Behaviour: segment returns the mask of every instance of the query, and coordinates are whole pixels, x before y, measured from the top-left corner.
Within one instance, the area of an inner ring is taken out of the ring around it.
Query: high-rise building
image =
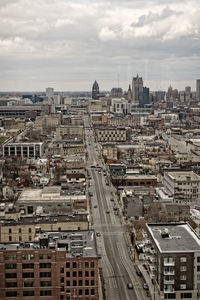
[[[123,92],[122,88],[112,88],[111,91],[111,97],[114,98],[121,98],[123,94]]]
[[[138,73],[136,77],[133,77],[132,84],[132,98],[133,104],[138,104],[142,101],[143,97],[143,81],[142,77],[140,77],[139,78]]]
[[[96,80],[95,81],[93,84],[92,89],[92,99],[97,100],[99,99],[99,86]]]
[[[54,95],[54,89],[50,87],[46,88],[46,95],[50,101],[51,97],[52,99]]]
[[[39,299],[53,300],[57,299],[62,300],[79,299],[98,300],[98,266],[99,256],[97,253],[95,234],[93,230],[88,231],[81,231],[77,232],[67,231],[49,232],[41,233],[38,242],[22,243],[8,243],[0,244],[1,249],[0,254],[1,265],[0,272],[0,300],[11,299]]]
[[[200,101],[200,79],[197,79],[196,82],[196,99],[199,103]]]

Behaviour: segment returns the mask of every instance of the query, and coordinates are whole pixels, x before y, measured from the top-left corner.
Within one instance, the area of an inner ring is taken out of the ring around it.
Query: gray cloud
[[[179,87],[181,82],[192,80],[199,76],[198,71],[200,67],[200,46],[199,35],[200,31],[199,8],[199,0],[169,0],[167,7],[164,0],[135,1],[129,0],[122,1],[118,0],[96,0],[92,1],[86,0],[62,0],[58,1],[48,0],[18,0],[0,1],[0,63],[1,67],[0,82],[0,90],[44,90],[46,86],[54,85],[55,89],[68,90],[89,90],[94,79],[99,79],[102,89],[109,89],[114,85],[119,73],[122,87],[126,88],[133,75],[139,73],[150,83],[152,88],[168,80],[175,83]]]

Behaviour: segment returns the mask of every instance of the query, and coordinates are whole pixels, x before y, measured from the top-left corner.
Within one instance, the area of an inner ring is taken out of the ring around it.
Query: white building
[[[169,196],[174,196],[174,201],[178,202],[182,202],[189,204],[199,204],[200,202],[200,176],[195,173],[192,171],[179,171],[175,172],[165,172],[164,177],[164,185],[165,189]]]

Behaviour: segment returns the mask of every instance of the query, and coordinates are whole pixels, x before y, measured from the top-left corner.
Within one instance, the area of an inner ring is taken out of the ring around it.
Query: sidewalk
[[[151,279],[148,273],[147,274],[147,270],[142,266],[144,265],[140,264],[136,263],[136,264],[138,268],[141,272],[143,276],[144,281],[146,282],[149,288],[149,291],[151,295],[151,299],[156,300],[160,300],[160,297],[157,290],[156,286],[153,284]]]

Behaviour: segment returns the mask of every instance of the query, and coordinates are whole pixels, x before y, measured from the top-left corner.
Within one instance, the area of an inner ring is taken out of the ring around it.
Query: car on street
[[[129,282],[128,284],[127,282],[127,288],[129,289],[133,289],[133,284]]]
[[[96,232],[96,236],[99,237],[101,236],[101,233],[100,232]]]
[[[114,200],[114,198],[112,198],[109,200],[113,202]]]
[[[144,290],[149,290],[149,288],[147,284],[145,282],[143,285]]]
[[[140,277],[142,277],[142,272],[138,269],[136,269],[136,274]]]
[[[106,213],[109,214],[111,212],[108,210],[106,210]]]
[[[94,208],[97,208],[97,205],[94,205]]]

